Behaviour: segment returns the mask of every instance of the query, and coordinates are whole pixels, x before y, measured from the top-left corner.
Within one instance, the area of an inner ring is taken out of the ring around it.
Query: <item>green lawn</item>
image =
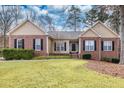
[[[83,66],[87,62],[82,60],[66,59],[59,60],[55,59],[57,60],[36,61],[24,62],[19,61],[15,62],[1,62],[0,65],[0,87],[35,87],[47,87],[45,88],[52,87],[76,87],[74,88],[83,87],[124,87],[124,79],[115,78],[111,76],[100,74],[97,73],[97,72],[89,70]]]

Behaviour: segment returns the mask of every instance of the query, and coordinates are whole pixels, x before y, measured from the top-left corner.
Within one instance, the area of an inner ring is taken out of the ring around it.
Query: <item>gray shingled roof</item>
[[[52,37],[54,39],[78,39],[79,35],[83,32],[81,31],[75,31],[77,32],[71,31],[52,31],[48,32],[48,35]]]

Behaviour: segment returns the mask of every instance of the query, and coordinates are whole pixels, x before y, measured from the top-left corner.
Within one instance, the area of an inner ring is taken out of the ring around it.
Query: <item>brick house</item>
[[[79,56],[80,56],[87,53],[92,55],[92,59],[99,60],[104,57],[114,57],[118,58],[119,57],[120,39],[118,35],[108,27],[101,22],[99,21],[91,27],[85,31],[76,31],[78,32],[70,31],[72,32],[66,31],[56,31],[46,32],[33,23],[27,20],[28,21],[26,21],[14,28],[10,31],[7,34],[9,38],[9,48],[19,48],[30,49],[34,49],[36,55],[40,55],[59,54],[75,54]]]

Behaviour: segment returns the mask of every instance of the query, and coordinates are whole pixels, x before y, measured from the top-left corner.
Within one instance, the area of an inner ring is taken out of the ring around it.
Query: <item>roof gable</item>
[[[84,32],[79,36],[81,37],[100,37],[100,35],[92,29],[90,28]]]
[[[33,23],[30,21],[28,20],[19,25],[14,28],[7,33],[7,35],[45,35],[45,32]]]
[[[120,36],[113,31],[107,26],[100,21],[99,20],[96,24],[91,27],[94,31],[98,33],[101,37],[107,38],[111,38],[116,37],[116,38]]]

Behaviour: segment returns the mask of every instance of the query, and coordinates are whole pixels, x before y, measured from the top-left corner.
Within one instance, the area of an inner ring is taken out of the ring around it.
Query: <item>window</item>
[[[23,48],[23,39],[17,39],[17,48]]]
[[[60,49],[61,51],[65,51],[64,43],[60,43]]]
[[[95,49],[95,45],[94,40],[85,40],[85,51],[94,51]]]
[[[54,51],[66,51],[66,44],[65,43],[67,42],[56,42],[56,45],[54,45]],[[56,48],[56,49],[55,50],[55,48]]]
[[[54,42],[54,51],[56,51],[56,42]]]
[[[35,50],[40,51],[41,49],[41,39],[35,39]]]
[[[106,51],[112,51],[112,41],[104,41],[103,46],[103,50]]]
[[[60,51],[60,47],[58,42],[56,46],[56,51]]]

